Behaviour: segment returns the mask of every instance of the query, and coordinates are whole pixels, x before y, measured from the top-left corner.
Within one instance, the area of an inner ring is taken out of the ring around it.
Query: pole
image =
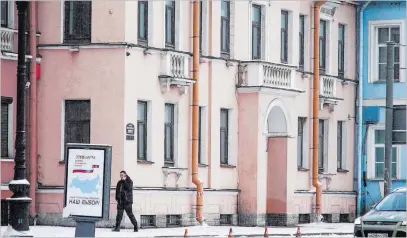
[[[394,52],[395,42],[387,42],[387,67],[386,90],[386,106],[385,129],[385,156],[384,179],[384,196],[387,196],[391,191],[392,183],[391,179],[392,157],[392,145],[393,135],[392,137],[393,127],[392,123],[393,121],[393,93],[394,71]]]
[[[4,236],[16,236],[21,237],[26,236],[31,236],[29,233],[29,206],[32,200],[27,196],[29,191],[30,185],[26,178],[25,172],[26,168],[25,163],[25,149],[26,145],[25,134],[25,101],[26,79],[27,79],[25,57],[27,49],[26,25],[27,21],[28,1],[16,1],[16,4],[18,12],[18,49],[17,82],[16,115],[17,114],[15,147],[15,157],[14,178],[9,184],[9,188],[13,193],[12,197],[7,199],[10,213],[9,224],[10,225]]]

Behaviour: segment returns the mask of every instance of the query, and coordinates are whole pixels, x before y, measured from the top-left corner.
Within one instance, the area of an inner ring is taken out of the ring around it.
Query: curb
[[[338,236],[353,235],[353,233],[345,232],[316,232],[314,233],[301,233],[301,236],[330,236],[334,235]],[[274,233],[270,233],[269,232],[268,237],[295,237],[296,233],[291,234],[287,233],[278,234]],[[264,237],[264,235],[262,234],[235,234],[237,235],[233,235],[233,237]],[[188,237],[226,237],[229,235],[220,235],[216,234],[218,235],[188,235]],[[184,237],[182,236],[154,236],[152,237],[163,238],[180,237]]]

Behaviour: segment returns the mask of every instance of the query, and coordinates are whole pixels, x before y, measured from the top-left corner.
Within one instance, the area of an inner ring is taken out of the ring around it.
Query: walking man
[[[119,232],[120,230],[120,226],[123,216],[123,212],[126,211],[126,213],[134,227],[134,231],[138,233],[138,226],[137,221],[132,211],[133,197],[133,182],[130,178],[126,173],[125,171],[121,171],[120,174],[120,179],[117,184],[115,197],[117,202],[117,211],[116,224],[112,231]]]

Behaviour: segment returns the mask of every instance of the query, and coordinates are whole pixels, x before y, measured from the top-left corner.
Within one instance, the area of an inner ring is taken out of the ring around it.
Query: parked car
[[[407,218],[406,209],[406,188],[398,188],[388,195],[381,200],[380,202],[373,206],[371,210],[363,216],[356,219],[354,223],[354,237],[406,237],[406,222]]]

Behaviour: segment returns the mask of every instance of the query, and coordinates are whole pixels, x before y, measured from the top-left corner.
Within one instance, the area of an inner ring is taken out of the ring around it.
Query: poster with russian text
[[[102,201],[103,197],[103,177],[105,153],[104,150],[96,149],[69,149],[68,156],[67,186],[66,191],[66,208],[68,208],[70,217],[71,216],[102,217],[103,207]]]

